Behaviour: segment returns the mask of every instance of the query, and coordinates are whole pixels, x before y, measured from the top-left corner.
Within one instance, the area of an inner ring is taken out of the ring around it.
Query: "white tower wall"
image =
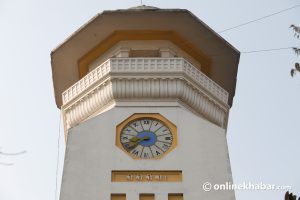
[[[217,191],[205,192],[202,188],[203,183],[210,182],[213,184],[222,184],[232,181],[225,129],[218,126],[197,115],[192,113],[184,107],[179,104],[170,103],[171,106],[165,106],[145,107],[117,106],[68,130],[68,137],[60,200],[97,200],[102,199],[109,200],[112,193],[126,193],[127,199],[132,200],[138,200],[138,193],[154,193],[156,200],[167,200],[167,193],[184,193],[184,200],[197,200],[201,199],[210,200],[220,199],[225,200],[235,200],[234,191]],[[161,159],[155,160],[134,160],[115,145],[116,137],[116,126],[125,119],[135,113],[159,113],[175,124],[176,124],[178,132],[178,144],[176,148]],[[183,182],[150,182],[152,183],[130,182],[121,183],[115,182],[111,183],[111,174],[112,170],[182,170]]]

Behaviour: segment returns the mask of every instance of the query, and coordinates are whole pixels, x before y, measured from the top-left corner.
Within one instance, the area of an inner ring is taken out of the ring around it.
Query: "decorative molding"
[[[227,105],[228,93],[182,58],[154,59],[148,59],[112,58],[107,61],[92,71],[85,77],[79,81],[63,93],[63,98],[64,104],[62,108],[66,130],[93,116],[100,111],[103,110],[114,101],[130,101],[133,99],[143,102],[170,101],[178,100],[182,102],[194,111],[208,120],[221,127],[226,128],[229,106]]]
[[[141,101],[147,101],[156,99],[158,101],[164,99],[178,99],[180,100],[192,108],[198,113],[210,121],[222,127],[226,126],[228,107],[223,106],[189,83],[183,78],[179,79],[169,78],[131,78],[133,79],[125,78],[112,78],[98,85],[87,93],[83,95],[71,104],[63,106],[63,110],[65,117],[65,121],[67,129],[74,126],[88,118],[100,109],[113,100],[124,99],[141,99]]]
[[[223,103],[227,104],[229,95],[227,91],[220,86],[191,64],[182,58],[111,58],[106,61],[98,67],[93,70],[80,80],[68,89],[62,94],[63,98],[63,104],[66,104],[84,91],[110,73],[134,74],[135,73],[146,76],[156,75],[163,74],[170,74],[183,73],[194,81],[196,84],[204,89]]]

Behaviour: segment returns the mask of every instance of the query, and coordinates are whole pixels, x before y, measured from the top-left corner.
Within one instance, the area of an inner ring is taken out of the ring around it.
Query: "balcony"
[[[120,74],[124,75],[129,74],[136,74],[136,75],[148,73],[150,77],[151,76],[156,75],[180,74],[184,75],[194,81],[200,87],[226,105],[228,102],[228,92],[226,91],[216,83],[183,58],[111,58],[90,72],[84,77],[69,88],[62,94],[63,102],[64,105],[68,103],[77,97],[85,91],[103,79],[110,74]]]
[[[222,88],[212,80],[183,58],[111,58],[106,61],[87,74],[87,75],[73,85],[62,94],[63,102],[62,110],[64,114],[64,122],[67,129],[76,125],[81,122],[102,112],[110,106],[116,104],[119,100],[123,101],[150,102],[173,102],[175,101],[197,113],[208,120],[221,127],[226,127],[227,116],[229,107],[227,103],[229,94]]]

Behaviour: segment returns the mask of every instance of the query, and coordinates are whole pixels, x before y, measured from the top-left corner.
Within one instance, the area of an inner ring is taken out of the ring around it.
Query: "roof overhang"
[[[52,71],[56,104],[60,108],[62,104],[62,92],[79,80],[85,72],[82,71],[81,63],[85,56],[117,31],[138,31],[145,32],[149,31],[172,32],[183,40],[176,45],[184,49],[183,46],[191,47],[200,54],[195,54],[194,57],[201,56],[200,60],[207,61],[206,68],[203,69],[204,73],[226,90],[229,92],[229,105],[232,105],[232,101],[235,93],[236,79],[240,53],[232,46],[189,11],[182,9],[149,9],[145,10],[134,9],[106,11],[97,15],[73,34],[64,42],[51,52],[51,57]]]

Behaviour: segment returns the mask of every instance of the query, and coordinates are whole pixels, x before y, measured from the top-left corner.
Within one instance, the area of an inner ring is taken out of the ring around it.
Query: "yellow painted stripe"
[[[160,170],[148,171],[144,171],[140,170],[134,171],[124,171],[120,170],[118,171],[112,171],[111,174],[111,181],[114,182],[182,182],[182,171],[170,170],[158,171]]]
[[[202,51],[186,40],[177,33],[173,31],[167,31],[145,30],[132,30],[128,31],[124,30],[120,30],[114,32],[102,41],[86,54],[80,58],[78,62],[80,78],[81,78],[87,74],[89,70],[89,65],[100,56],[103,54],[114,45],[120,41],[129,40],[169,40],[195,59],[201,64],[201,70],[209,76],[209,70],[211,61],[208,56],[205,55]]]

